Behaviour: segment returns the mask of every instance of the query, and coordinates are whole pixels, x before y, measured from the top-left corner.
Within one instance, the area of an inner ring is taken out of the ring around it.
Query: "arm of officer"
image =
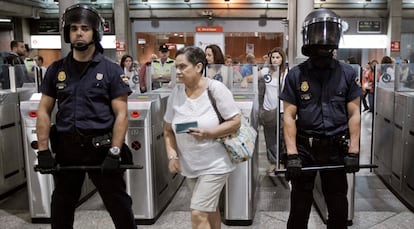
[[[296,123],[296,118],[297,108],[296,106],[285,101],[283,102],[284,106],[284,132],[285,142],[288,155],[289,154],[296,154],[298,153],[296,145],[296,136],[297,132]]]
[[[351,153],[358,153],[359,151],[360,128],[360,120],[361,122],[360,115],[360,98],[358,95],[358,97],[351,101],[347,103],[348,117],[348,123],[350,134],[350,139],[349,150],[347,150]]]
[[[128,96],[129,95],[125,94],[116,98],[111,101],[112,108],[115,116],[115,120],[113,128],[112,139],[112,146],[116,146],[120,148],[121,148],[124,142],[128,124],[127,98]]]
[[[36,127],[36,131],[38,142],[38,147],[39,151],[46,150],[49,148],[49,139],[51,120],[51,113],[53,109],[55,102],[55,98],[42,94],[37,113]]]

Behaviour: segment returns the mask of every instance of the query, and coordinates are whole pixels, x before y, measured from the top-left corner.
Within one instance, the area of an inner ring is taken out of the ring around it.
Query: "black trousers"
[[[111,217],[117,229],[134,229],[136,228],[132,206],[132,199],[126,192],[126,185],[123,176],[123,171],[104,172],[98,171],[87,171],[90,178],[97,189],[103,201],[105,206]],[[52,225],[52,229],[69,229],[73,228],[74,216],[75,209],[81,194],[81,190],[85,177],[86,171],[62,171],[54,174],[55,188],[52,195],[51,211]],[[104,159],[107,153],[107,148],[98,149],[93,146],[91,137],[66,135],[58,135],[53,150],[56,154],[56,159],[59,165],[100,165]]]
[[[330,171],[320,171],[322,189],[328,210],[328,216],[327,229],[334,229],[347,228],[348,207],[347,196],[347,180],[345,170],[332,170]],[[307,228],[310,213],[313,200],[313,191],[316,172],[302,172],[301,176],[297,177],[292,180],[292,186],[290,206],[290,212],[287,227],[289,229],[303,229]],[[345,154],[344,149],[340,147],[334,142],[313,142],[312,146],[306,141],[297,138],[297,145],[300,158],[301,158],[303,167],[328,165],[343,164],[343,158]]]

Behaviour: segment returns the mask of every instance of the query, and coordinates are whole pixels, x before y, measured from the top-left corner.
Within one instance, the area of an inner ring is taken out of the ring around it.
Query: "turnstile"
[[[0,93],[0,163],[0,198],[9,195],[7,194],[25,184],[26,179],[24,169],[24,165],[21,128],[19,109],[19,96],[17,92],[12,92],[9,90],[1,90]]]
[[[224,190],[225,191],[224,206],[224,213],[223,222],[227,225],[235,225],[246,226],[252,224],[255,214],[258,197],[258,193],[257,190],[259,185],[258,158],[258,135],[257,135],[255,151],[252,158],[248,161],[237,164],[235,169],[229,177]],[[257,130],[258,128],[258,105],[257,94],[253,93],[240,93],[238,94],[234,93],[234,98],[243,115],[248,119],[250,124]]]
[[[162,103],[160,94],[144,93],[146,94],[131,94],[128,99],[128,104],[129,124],[126,137],[126,142],[130,147],[133,154],[134,164],[140,164],[145,167],[141,170],[127,170],[126,175],[127,190],[133,200],[133,208],[135,220],[138,224],[153,224],[170,202],[181,185],[184,178],[179,174],[172,175],[168,170],[168,160],[166,153],[163,132],[163,118],[166,101]],[[168,98],[164,96],[165,101]]]
[[[37,161],[36,155],[37,149],[36,122],[38,105],[39,105],[41,94],[35,93],[30,100],[20,102],[20,108],[23,133],[24,152],[26,165],[28,196],[31,217],[32,223],[43,223],[50,222],[51,208],[50,210],[51,197],[54,187],[53,177],[49,174],[42,174],[35,172],[33,168]],[[82,189],[81,197],[79,203],[82,203],[95,193],[96,188],[86,176]],[[52,113],[52,118],[55,116]]]

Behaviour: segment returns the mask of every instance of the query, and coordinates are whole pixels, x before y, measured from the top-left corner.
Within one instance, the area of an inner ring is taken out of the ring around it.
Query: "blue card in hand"
[[[191,128],[195,128],[199,126],[198,125],[197,121],[195,121],[191,122],[179,123],[175,124],[176,133],[188,133],[191,132],[187,129]]]

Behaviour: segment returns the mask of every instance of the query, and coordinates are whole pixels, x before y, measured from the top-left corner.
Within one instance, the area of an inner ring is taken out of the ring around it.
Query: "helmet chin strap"
[[[333,49],[320,48],[310,49],[310,60],[313,64],[319,68],[325,68],[329,66],[329,64],[333,57]]]
[[[92,41],[88,43],[79,42],[77,43],[71,43],[71,48],[72,48],[78,51],[84,51],[88,49],[90,45],[95,44],[95,43],[96,42]]]

